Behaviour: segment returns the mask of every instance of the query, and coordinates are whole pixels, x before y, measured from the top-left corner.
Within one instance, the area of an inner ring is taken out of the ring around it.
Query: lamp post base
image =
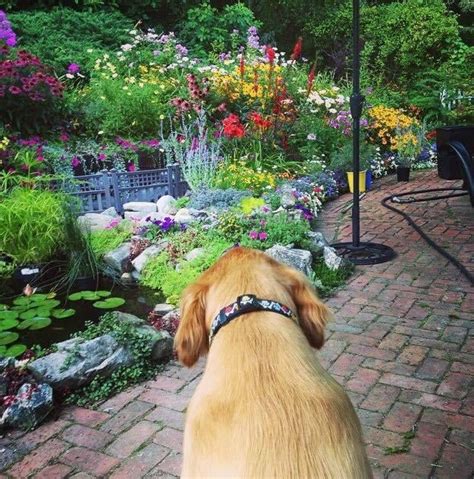
[[[344,242],[330,245],[336,249],[338,255],[357,265],[370,265],[382,263],[390,261],[396,257],[395,251],[391,248],[382,244],[366,242],[360,242],[358,246],[354,246],[352,242]]]

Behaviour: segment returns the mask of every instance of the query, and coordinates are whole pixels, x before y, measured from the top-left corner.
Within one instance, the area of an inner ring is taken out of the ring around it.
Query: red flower
[[[242,138],[245,134],[245,130],[243,125],[242,125],[238,116],[234,114],[231,114],[226,118],[222,121],[223,127],[224,135],[229,138]]]
[[[266,48],[266,56],[269,61],[270,65],[273,65],[274,63],[275,57],[276,55],[274,50],[271,46],[267,45]]]
[[[256,127],[261,129],[264,130],[270,127],[271,125],[271,121],[267,120],[264,119],[263,116],[258,113],[254,112],[253,112],[249,114],[249,120],[253,122]]]
[[[290,58],[291,58],[291,60],[295,61],[301,56],[302,48],[302,37],[298,37],[297,41],[294,46],[293,51]]]

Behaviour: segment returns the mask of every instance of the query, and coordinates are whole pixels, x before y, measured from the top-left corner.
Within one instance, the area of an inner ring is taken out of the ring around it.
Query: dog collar
[[[297,321],[297,318],[290,308],[276,301],[257,298],[255,295],[243,295],[238,297],[236,301],[220,310],[219,314],[214,319],[211,326],[209,337],[209,343],[210,345],[214,337],[221,328],[229,323],[234,319],[245,314],[258,311],[267,311],[276,313]]]

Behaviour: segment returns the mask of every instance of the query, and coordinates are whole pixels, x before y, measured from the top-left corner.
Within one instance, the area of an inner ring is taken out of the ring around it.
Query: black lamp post
[[[344,257],[355,264],[375,264],[389,261],[395,257],[396,255],[393,249],[382,244],[365,242],[360,242],[360,214],[359,199],[360,187],[359,182],[360,160],[360,121],[364,102],[364,98],[360,91],[360,38],[359,34],[360,16],[360,0],[353,0],[353,89],[350,101],[350,105],[352,120],[353,144],[353,195],[352,218],[352,242],[337,243],[332,245],[337,251],[339,255]]]

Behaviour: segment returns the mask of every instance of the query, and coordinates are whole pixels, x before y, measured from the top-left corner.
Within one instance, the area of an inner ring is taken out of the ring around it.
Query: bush
[[[9,17],[16,32],[20,38],[19,42],[21,46],[38,56],[47,64],[52,66],[59,75],[64,74],[69,64],[74,63],[78,64],[83,72],[90,70],[96,57],[105,51],[112,52],[118,49],[128,38],[128,31],[133,28],[133,21],[116,11],[79,12],[68,8],[55,8],[50,11],[32,11],[12,13]]]
[[[108,252],[118,247],[130,238],[132,231],[130,222],[124,221],[116,226],[105,230],[90,232],[90,240],[92,249],[97,257],[100,258],[104,256]],[[111,218],[111,223],[113,223],[113,218]]]
[[[10,196],[0,203],[0,253],[7,255],[19,264],[39,263],[49,260],[62,245],[64,238],[64,197],[57,193],[39,190],[17,189],[12,192]]]
[[[229,188],[228,189],[202,189],[192,193],[189,206],[196,209],[201,210],[209,208],[214,208],[219,210],[226,209],[238,205],[243,198],[251,197],[251,192]]]

